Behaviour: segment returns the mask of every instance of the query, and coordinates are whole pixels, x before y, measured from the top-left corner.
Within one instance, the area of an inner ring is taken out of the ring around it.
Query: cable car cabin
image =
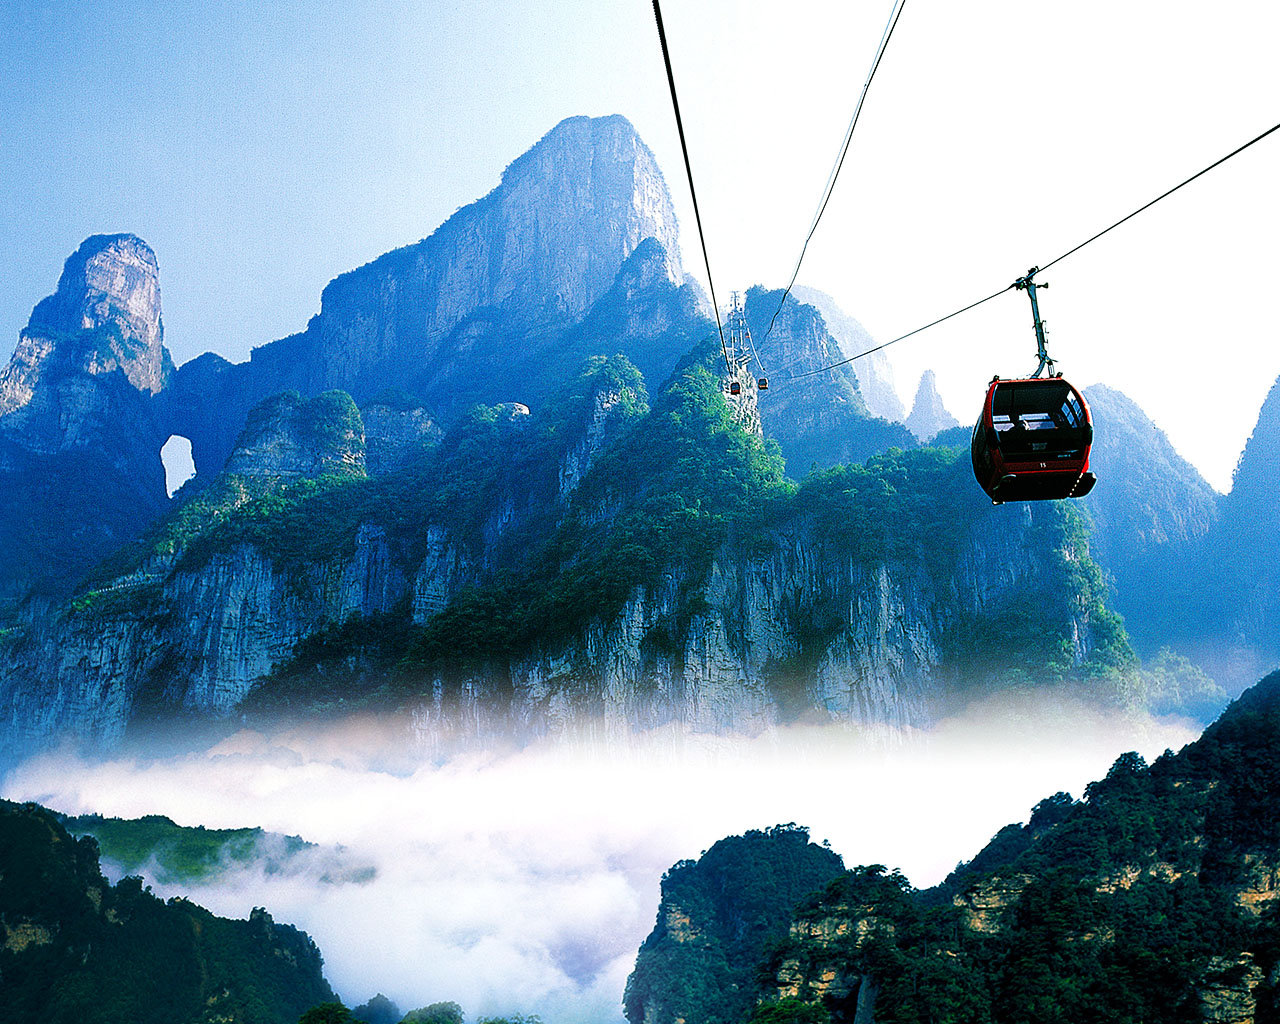
[[[769,383],[767,377],[759,377],[757,384],[758,390],[762,391],[769,389]]]
[[[975,478],[995,503],[1082,497],[1092,489],[1097,477],[1088,469],[1093,430],[1089,408],[1082,394],[1060,377],[1002,380],[997,377],[990,383],[983,409],[972,434],[971,452]]]
[[[741,384],[735,380],[729,383],[729,394],[735,396],[740,395],[741,391]]]

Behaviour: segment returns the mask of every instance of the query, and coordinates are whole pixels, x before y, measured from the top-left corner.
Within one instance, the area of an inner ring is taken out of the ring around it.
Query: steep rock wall
[[[25,416],[13,418],[12,414],[28,407],[39,394],[42,379],[47,385],[70,375],[102,376],[120,370],[135,390],[153,395],[164,386],[171,368],[162,340],[158,267],[154,252],[138,237],[126,234],[90,236],[66,262],[55,293],[37,304],[10,363],[0,377],[0,414],[8,431],[39,413],[39,405]]]
[[[906,410],[897,392],[893,370],[885,351],[870,352],[877,343],[861,324],[842,310],[831,296],[816,289],[798,285],[791,290],[795,297],[819,310],[843,357],[857,360],[850,364],[856,375],[860,391],[872,416],[900,423],[906,419]]]
[[[1032,537],[1035,514],[1028,507],[1018,528],[993,539],[980,526],[962,540],[953,571],[941,578],[913,561],[861,562],[801,524],[771,533],[764,543],[731,540],[717,555],[705,581],[690,581],[674,566],[657,588],[637,590],[613,621],[594,623],[581,634],[528,657],[458,680],[435,679],[415,712],[416,730],[425,745],[483,719],[487,730],[523,734],[577,729],[609,736],[670,724],[702,732],[758,731],[792,720],[838,721],[874,730],[926,723],[930,699],[946,681],[939,676],[944,638],[957,613],[977,613],[1023,587],[1039,570]],[[1067,626],[1081,661],[1092,647],[1092,625],[1083,610]]]
[[[903,425],[876,418],[869,410],[852,365],[847,362],[817,307],[788,299],[774,320],[782,292],[769,292],[757,287],[746,293],[745,314],[759,348],[768,334],[769,366],[786,368],[785,386],[762,392],[758,399],[765,434],[777,441],[781,448],[791,477],[801,480],[813,465],[825,467],[841,463],[856,463],[891,447],[915,448],[915,437]]]
[[[162,511],[166,502],[164,471],[158,452],[166,437],[153,415],[152,396],[164,387],[173,367],[163,346],[157,262],[150,248],[134,235],[104,235],[89,238],[67,261],[55,292],[36,306],[9,363],[0,374],[0,602],[18,601],[36,587],[62,594],[96,561],[121,544]]]
[[[15,754],[36,749],[67,733],[108,748],[121,739],[132,720],[142,711],[167,708],[217,717],[229,715],[261,680],[290,657],[297,643],[326,625],[390,612],[400,601],[436,592],[452,593],[464,580],[449,546],[430,552],[421,572],[410,579],[381,527],[361,527],[353,554],[293,574],[282,571],[261,552],[246,544],[215,555],[196,571],[174,571],[161,583],[128,584],[82,596],[60,616],[31,620],[23,635],[10,637],[0,654],[0,705]]]
[[[941,574],[907,558],[862,562],[802,521],[757,538],[732,538],[719,550],[705,578],[692,579],[674,565],[655,589],[637,589],[618,615],[538,651],[466,676],[426,680],[413,706],[414,729],[422,743],[583,730],[615,735],[666,724],[707,732],[758,731],[794,720],[838,721],[875,730],[927,722],[929,698],[944,682],[938,675],[946,631],[957,613],[980,609],[1021,587],[1038,571],[1032,534],[1035,514],[1028,508],[1020,524],[993,541],[980,524],[961,540],[952,568]],[[432,529],[413,566],[380,526],[359,529],[350,554],[285,572],[247,543],[214,555],[204,565],[86,595],[60,617],[34,620],[0,649],[0,703],[10,735],[37,746],[67,731],[101,744],[116,743],[137,711],[153,704],[216,716],[230,715],[259,682],[290,659],[298,642],[327,626],[408,608],[414,622],[425,622],[477,577],[482,565],[441,528]],[[1089,648],[1091,624],[1083,614],[1069,625],[1082,658]]]

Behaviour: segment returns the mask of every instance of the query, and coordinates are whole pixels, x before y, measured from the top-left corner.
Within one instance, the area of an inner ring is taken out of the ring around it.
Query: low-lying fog
[[[441,763],[415,757],[404,720],[353,720],[324,729],[300,729],[268,735],[244,731],[202,752],[167,758],[119,757],[99,762],[66,753],[43,755],[19,765],[4,781],[4,796],[65,811],[123,817],[162,813],[182,824],[215,827],[259,826],[344,850],[342,863],[374,866],[377,874],[332,872],[332,848],[285,874],[238,868],[207,885],[152,885],[160,896],[183,894],[223,916],[245,917],[255,905],[309,932],[324,953],[326,975],[348,1006],[383,992],[405,1010],[442,1000],[459,1001],[471,1021],[485,1014],[538,1013],[547,1024],[621,1022],[621,995],[638,946],[654,924],[661,874],[678,859],[695,858],[721,837],[789,821],[808,826],[814,841],[827,840],[849,865],[874,862],[901,869],[918,888],[935,884],[1010,821],[1025,821],[1034,802],[1063,789],[1077,797],[1123,752],[1136,749],[1149,759],[1192,740],[1198,731],[1181,721],[1108,715],[1078,703],[1020,694],[986,702],[923,733],[867,735],[842,727],[794,727],[753,739],[693,736],[662,730],[608,747],[548,740],[514,752],[457,755]]]

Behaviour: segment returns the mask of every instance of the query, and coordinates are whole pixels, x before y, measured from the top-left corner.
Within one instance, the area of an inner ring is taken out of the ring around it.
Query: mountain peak
[[[55,347],[60,364],[94,375],[121,370],[136,389],[154,394],[163,388],[169,365],[163,347],[158,264],[153,249],[139,237],[128,233],[90,236],[66,261],[56,291],[37,304],[23,333],[7,378],[24,369],[23,361],[47,365]],[[35,385],[32,372],[19,372],[29,385]],[[17,406],[6,400],[4,412]],[[35,366],[35,377],[43,367]]]
[[[161,334],[158,263],[154,252],[148,244],[134,234],[90,235],[65,262],[55,294],[43,299],[34,309],[27,328],[32,331],[44,329],[68,333],[96,329],[114,319],[147,348],[158,342]]]
[[[837,342],[844,357],[858,360],[850,365],[856,375],[861,393],[871,415],[899,423],[905,420],[906,412],[897,393],[892,366],[884,351],[867,351],[875,348],[875,341],[859,321],[845,312],[830,295],[811,287],[796,285],[792,290],[792,295],[819,310],[832,336]]]
[[[1215,494],[1196,469],[1180,456],[1163,431],[1124,393],[1098,383],[1085,390],[1096,431],[1090,462],[1107,487],[1098,489],[1086,502],[1098,527],[1094,543],[1109,559],[1130,556],[1147,547],[1174,542],[1182,545],[1205,534],[1216,517]]]
[[[543,212],[563,219],[566,226],[591,233],[594,251],[559,249],[554,255],[573,264],[587,285],[579,298],[571,293],[563,295],[571,313],[580,315],[608,288],[619,267],[643,240],[655,237],[666,254],[667,274],[675,284],[683,283],[684,274],[679,262],[678,227],[671,198],[656,158],[627,119],[617,114],[602,117],[574,116],[561,121],[505,169],[500,185],[486,200],[505,190],[513,193],[513,201],[526,199],[530,190],[541,192],[540,203],[554,203]],[[592,263],[600,263],[593,285]]]
[[[935,373],[931,370],[925,370],[921,377],[911,411],[905,422],[907,426],[922,442],[926,442],[941,431],[959,425],[958,421],[945,407],[937,390]]]
[[[1270,503],[1274,494],[1276,466],[1280,465],[1280,377],[1271,388],[1261,407],[1254,429],[1238,461],[1234,472],[1229,501],[1233,504],[1252,501]]]
[[[613,285],[621,268],[646,239],[657,241],[665,275],[674,285],[683,283],[674,206],[654,156],[624,117],[601,118],[575,117],[561,122],[505,169],[499,185],[482,198],[460,209],[425,240],[389,253],[332,281],[323,292],[320,317],[306,331],[303,358],[288,361],[294,376],[285,386],[344,388],[362,402],[393,377],[440,410],[449,404],[440,387],[461,373],[473,380],[501,373],[501,367],[529,358],[548,336],[582,319]]]

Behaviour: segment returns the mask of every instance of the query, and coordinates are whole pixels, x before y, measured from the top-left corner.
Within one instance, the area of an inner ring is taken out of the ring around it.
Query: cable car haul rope
[[[1063,260],[1178,190],[1280,129],[1280,124],[1276,124],[1262,133],[1127,215],[1073,248],[1033,271],[1040,272]],[[1018,288],[1020,282],[1016,281],[985,297],[907,333],[850,357],[813,370],[787,376],[781,379],[798,379],[839,367],[879,351],[971,310],[1007,292]]]
[[[681,147],[692,199],[697,227],[706,269],[713,307],[726,367],[732,372],[723,332],[700,215],[682,120],[680,113],[676,88],[660,7],[659,0],[652,0],[677,126]]]

